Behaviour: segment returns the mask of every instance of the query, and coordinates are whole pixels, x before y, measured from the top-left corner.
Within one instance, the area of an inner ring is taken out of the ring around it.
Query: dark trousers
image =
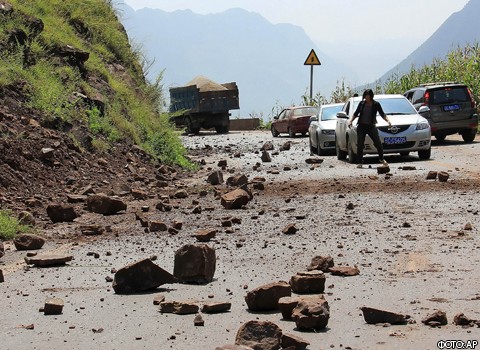
[[[369,135],[372,140],[377,151],[379,156],[379,160],[381,161],[384,159],[383,152],[383,147],[379,136],[378,131],[375,125],[365,124],[358,124],[357,129],[357,158],[359,163],[363,163],[363,154],[365,139],[366,135]]]

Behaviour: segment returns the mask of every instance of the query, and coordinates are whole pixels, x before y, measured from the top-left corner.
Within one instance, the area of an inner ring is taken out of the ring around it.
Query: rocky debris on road
[[[66,222],[71,222],[75,220],[78,216],[74,209],[72,205],[57,203],[53,203],[48,205],[46,210],[48,216],[53,223]]]
[[[4,278],[3,272],[0,268],[0,283],[3,283],[5,281]]]
[[[274,323],[269,321],[248,321],[241,326],[237,332],[235,343],[237,345],[245,345],[257,350],[273,350],[280,349],[281,345],[282,331],[280,327]]]
[[[154,289],[164,284],[170,284],[176,282],[175,278],[168,272],[159,266],[155,264],[149,259],[143,259],[127,265],[118,270],[115,274],[112,286],[116,294],[131,294]]]
[[[284,281],[280,281],[261,286],[249,291],[245,297],[246,302],[249,310],[254,311],[261,311],[278,310],[278,303],[280,298],[285,297],[291,296],[291,288],[290,284]]]
[[[325,274],[321,271],[316,270],[304,272],[300,272],[293,276],[292,276],[289,283],[293,292],[299,294],[306,294],[323,293],[325,288],[325,283],[326,279]]]
[[[292,318],[295,322],[298,329],[305,331],[312,331],[319,330],[323,329],[327,327],[330,315],[330,311],[328,302],[324,299],[318,298],[306,298],[301,300],[293,310],[292,313]]]
[[[306,164],[312,165],[313,164],[322,164],[324,161],[325,160],[321,158],[311,157],[313,158],[309,158],[305,159]]]
[[[246,175],[240,174],[242,175],[237,175],[229,177],[226,182],[227,184],[228,185],[234,187],[240,187],[242,188],[248,184],[248,179]]]
[[[222,313],[229,311],[231,308],[231,303],[229,302],[213,302],[211,303],[207,303],[203,305],[201,310],[202,312],[207,314]]]
[[[177,278],[179,282],[186,283],[206,284],[212,282],[216,268],[216,253],[215,249],[205,244],[186,244],[175,252],[174,265],[174,271],[173,275]]]
[[[356,276],[360,274],[360,270],[356,266],[352,267],[347,266],[345,267],[332,267],[328,270],[332,275],[341,276],[345,277]]]
[[[302,338],[292,334],[288,333],[282,333],[282,337],[281,342],[282,349],[303,350],[307,349],[307,348],[310,344],[308,341]]]
[[[282,151],[287,151],[291,149],[291,143],[292,145],[291,141],[286,141],[280,148],[279,150]]]
[[[101,235],[105,233],[106,229],[104,226],[96,224],[84,224],[80,226],[80,230],[83,235],[88,236],[94,236]]]
[[[448,172],[443,171],[439,171],[441,172],[438,172],[438,180],[441,182],[447,182],[450,176]]]
[[[5,254],[5,250],[4,245],[2,241],[0,241],[0,258],[2,258]]]
[[[199,326],[204,326],[205,324],[205,322],[201,314],[197,314],[194,319],[194,326],[198,327]]]
[[[21,251],[26,250],[36,250],[40,249],[44,246],[45,242],[44,238],[34,234],[21,234],[17,236],[16,236],[13,241],[16,249]]]
[[[199,306],[198,306],[197,302],[189,300],[191,301],[164,301],[160,303],[160,307],[159,309],[160,313],[171,313],[180,315],[193,314],[197,314],[199,310]]]
[[[334,266],[334,261],[333,257],[329,256],[315,256],[311,261],[310,265],[307,268],[308,271],[316,270],[320,270],[324,272],[328,272],[330,268]]]
[[[209,174],[207,178],[207,182],[212,185],[214,186],[217,185],[222,184],[224,180],[223,179],[223,174],[221,171],[217,170]]]
[[[160,305],[161,302],[165,301],[166,298],[165,295],[161,294],[154,296],[153,300],[153,304],[156,305]]]
[[[426,316],[421,322],[424,324],[433,328],[442,326],[443,325],[447,325],[448,323],[446,312],[439,310],[438,310],[433,313],[429,315]]]
[[[429,171],[426,177],[427,180],[436,180],[437,178],[438,172],[436,171]]]
[[[254,349],[248,346],[240,345],[234,345],[228,344],[220,347],[216,347],[215,350],[254,350]]]
[[[480,320],[471,319],[466,316],[462,313],[461,313],[454,315],[454,319],[453,323],[458,326],[469,327],[474,327],[475,325],[478,327],[480,327]]]
[[[294,223],[291,223],[289,224],[283,228],[282,233],[286,235],[291,235],[296,234],[296,233],[298,230],[295,225]]]
[[[364,319],[367,324],[381,324],[379,323],[388,324],[405,324],[409,322],[410,317],[411,316],[392,312],[368,307],[360,307],[363,314]]]
[[[194,237],[200,242],[208,242],[216,236],[217,232],[217,230],[212,228],[206,228],[208,229],[204,229],[197,231],[194,235]]]
[[[275,149],[273,142],[269,141],[265,142],[261,148],[261,151],[271,151]]]
[[[64,306],[64,302],[62,299],[58,298],[48,298],[45,302],[43,309],[44,315],[58,315],[62,314]]]
[[[262,152],[261,158],[262,162],[267,163],[272,161],[271,155],[270,155],[268,151],[264,150]]]
[[[89,196],[87,200],[87,209],[91,212],[106,215],[112,215],[117,213],[121,211],[125,211],[127,208],[127,204],[119,198],[114,196],[109,196],[99,193],[101,194],[97,194]]]
[[[238,188],[221,196],[221,205],[226,209],[240,209],[248,203],[252,199],[252,195],[243,188]]]
[[[387,165],[381,165],[377,167],[377,173],[380,174],[388,174],[390,171],[390,167]]]
[[[321,298],[319,299],[325,299],[324,294],[316,294],[318,295],[298,296],[289,296],[280,298],[278,302],[278,308],[282,314],[283,319],[287,320],[291,320],[293,311],[299,303],[305,300]]]
[[[44,267],[61,266],[74,259],[72,255],[61,254],[53,255],[48,254],[46,255],[40,255],[33,257],[25,257],[24,259],[27,265],[33,265],[39,267]]]
[[[149,232],[160,232],[167,231],[168,229],[168,227],[166,223],[162,221],[158,220],[152,220],[148,222],[148,226]]]

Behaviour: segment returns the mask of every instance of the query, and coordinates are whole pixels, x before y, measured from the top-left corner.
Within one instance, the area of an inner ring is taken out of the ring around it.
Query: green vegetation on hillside
[[[0,97],[6,89],[21,90],[25,97],[25,105],[38,111],[44,125],[59,126],[66,124],[86,124],[94,137],[92,144],[99,150],[108,149],[110,143],[128,138],[164,162],[188,166],[183,145],[168,120],[168,115],[162,111],[164,103],[160,76],[155,83],[145,82],[143,70],[143,59],[140,51],[132,49],[123,26],[119,22],[110,0],[8,0],[14,11],[0,10]]]
[[[12,212],[5,210],[0,210],[0,240],[8,240],[12,239],[19,233],[28,233],[31,229],[29,226],[20,224],[18,220],[13,216]]]

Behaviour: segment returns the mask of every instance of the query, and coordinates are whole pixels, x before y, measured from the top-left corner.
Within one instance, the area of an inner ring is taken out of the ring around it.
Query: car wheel
[[[345,160],[347,157],[347,152],[344,151],[340,149],[339,144],[338,146],[337,140],[335,140],[336,148],[336,155],[338,160]]]
[[[279,135],[279,133],[272,124],[271,128],[271,132],[273,137],[278,137]]]
[[[356,163],[357,161],[357,155],[354,153],[353,148],[352,142],[349,139],[348,141],[348,158],[350,163]]]
[[[326,151],[325,150],[321,148],[321,144],[319,140],[319,138],[317,138],[317,153],[320,157],[321,156],[325,155]]]
[[[295,136],[295,132],[293,132],[291,128],[288,128],[288,133],[289,137],[294,138]]]
[[[314,148],[312,144],[311,138],[309,136],[309,147],[310,155],[314,155],[315,151],[314,153]]]
[[[446,137],[446,135],[441,134],[438,134],[434,135],[437,141],[442,142],[444,142]]]
[[[431,155],[431,148],[430,148],[426,150],[420,150],[418,151],[418,155],[421,160],[426,160],[430,159]]]
[[[469,143],[473,142],[477,133],[475,129],[469,131],[461,133],[462,139],[463,139],[465,143]]]
[[[400,154],[403,158],[404,157],[408,156],[410,152],[400,152]]]
[[[301,137],[305,137],[306,135],[306,133],[304,132],[300,134],[303,136]]]

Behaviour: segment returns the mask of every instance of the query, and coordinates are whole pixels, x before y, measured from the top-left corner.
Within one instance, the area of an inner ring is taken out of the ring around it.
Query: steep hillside
[[[0,158],[0,208],[22,209],[31,206],[40,212],[44,203],[55,199],[66,201],[65,195],[79,193],[80,188],[91,187],[110,191],[117,186],[131,185],[139,179],[155,179],[155,162],[186,164],[180,140],[167,123],[166,116],[161,115],[161,91],[158,86],[146,83],[139,58],[140,54],[131,49],[126,33],[111,6],[110,1],[101,0],[79,1],[39,0],[26,2],[18,0],[5,1],[0,0]]]
[[[459,47],[464,47],[467,43],[472,44],[480,41],[480,23],[477,18],[480,11],[480,1],[476,0],[470,0],[462,10],[451,15],[438,29],[435,33],[405,59],[396,66],[381,77],[379,81],[384,81],[394,73],[407,73],[413,66],[420,67],[426,64],[430,64],[434,58],[443,58],[451,51]]]
[[[200,15],[187,10],[171,12],[147,8],[135,11],[125,5],[119,6],[122,14],[123,22],[130,36],[144,48],[147,55],[154,62],[150,71],[151,78],[164,69],[165,83],[168,87],[183,85],[199,74],[218,82],[236,81],[240,91],[240,113],[244,118],[253,113],[268,115],[275,106],[301,103],[301,95],[309,91],[310,77],[310,68],[303,65],[311,49],[315,50],[322,64],[314,69],[314,90],[328,96],[340,80],[353,74],[319,50],[300,27],[289,24],[273,25],[259,14],[240,9],[231,9],[218,14]]]

